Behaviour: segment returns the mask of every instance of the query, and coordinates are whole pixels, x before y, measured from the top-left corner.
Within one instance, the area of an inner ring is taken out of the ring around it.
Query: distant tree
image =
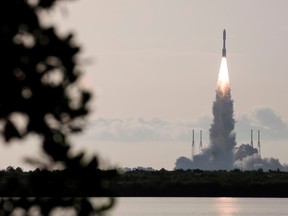
[[[6,169],[7,172],[13,172],[14,170],[15,169],[11,166],[8,166]]]
[[[17,167],[16,170],[16,172],[21,173],[23,172],[23,169],[21,167]]]
[[[2,0],[0,4],[0,121],[4,129],[0,131],[4,138],[8,142],[13,139],[21,139],[32,133],[40,136],[43,141],[42,148],[52,161],[60,164],[67,169],[80,173],[83,178],[82,185],[98,187],[103,190],[103,181],[109,182],[109,180],[92,173],[96,173],[98,165],[96,156],[84,165],[82,161],[84,152],[72,157],[68,153],[70,146],[67,138],[70,134],[80,132],[83,128],[85,122],[83,118],[89,113],[87,105],[92,95],[79,87],[78,81],[81,74],[77,65],[80,48],[73,40],[73,35],[59,36],[53,26],[47,27],[41,25],[39,14],[43,11],[49,11],[62,0]],[[96,209],[86,198],[64,199],[57,198],[43,199],[23,199],[2,199],[0,203],[0,215],[11,215],[15,208],[22,208],[28,216],[32,206],[39,206],[41,215],[47,215],[58,206],[72,207],[78,215],[96,215],[113,204],[113,198],[109,204]],[[17,123],[18,118],[27,124],[21,126]],[[84,182],[87,178],[91,178],[88,182]]]

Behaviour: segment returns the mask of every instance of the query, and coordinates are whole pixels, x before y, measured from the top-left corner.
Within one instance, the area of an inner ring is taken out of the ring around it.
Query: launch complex
[[[209,130],[209,134],[210,142],[208,148],[203,148],[202,137],[202,129],[200,133],[199,154],[196,154],[195,140],[194,137],[194,130],[192,130],[192,152],[191,159],[185,159],[186,162],[181,161],[184,157],[178,159],[176,163],[177,168],[177,162],[180,167],[186,163],[185,167],[198,168],[206,170],[213,170],[218,169],[229,170],[234,169],[237,164],[243,166],[252,160],[252,170],[254,167],[254,159],[257,158],[259,167],[261,167],[260,144],[260,132],[258,129],[258,144],[257,148],[254,148],[253,143],[253,130],[251,130],[251,144],[243,144],[236,148],[236,135],[234,131],[235,124],[233,102],[231,92],[229,76],[226,55],[227,57],[226,42],[226,31],[224,28],[223,35],[223,43],[221,63],[218,76],[215,101],[214,100],[212,109],[213,115],[213,121]]]

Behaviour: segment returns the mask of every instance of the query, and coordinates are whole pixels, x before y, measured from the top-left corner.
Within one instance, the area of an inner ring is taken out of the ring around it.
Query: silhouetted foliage
[[[115,171],[111,170],[106,171],[96,170],[87,177],[79,174],[67,169],[63,170],[43,170],[37,169],[33,171],[26,172],[19,168],[8,167],[6,170],[0,171],[0,192],[3,196],[10,195],[18,197],[28,196],[31,197],[47,196],[60,197],[68,197],[75,196],[79,197],[92,196],[104,196],[137,197],[141,196],[158,197],[192,197],[190,196],[199,197],[231,196],[242,197],[288,197],[288,172],[282,172],[278,170],[272,170],[265,172],[260,170],[250,171],[242,171],[238,169],[229,171],[223,170],[214,171],[192,170],[182,170],[168,171],[163,169],[158,171],[151,171],[137,170],[125,172],[115,181],[106,186],[109,190],[104,190],[98,187],[94,187],[93,184],[98,181],[98,175],[105,179],[111,178],[115,175]],[[75,203],[79,201],[79,199],[75,199]]]
[[[83,164],[83,153],[72,157],[68,153],[70,147],[67,136],[73,133],[80,132],[84,125],[83,119],[89,112],[87,105],[91,97],[91,93],[80,88],[77,81],[81,74],[77,65],[77,58],[80,48],[73,40],[73,35],[59,36],[56,32],[54,27],[41,25],[39,14],[43,11],[50,11],[60,0],[2,0],[0,4],[0,119],[3,126],[1,132],[4,138],[8,142],[13,139],[23,138],[31,133],[40,136],[43,141],[42,146],[45,153],[50,157],[51,161],[59,163],[75,175],[81,175],[81,181],[78,185],[80,190],[88,191],[88,187],[93,187],[102,190],[106,189],[103,182],[109,182],[113,175],[105,176],[97,171],[98,164],[96,156],[88,162]],[[87,198],[69,199],[53,198],[45,199],[22,199],[2,199],[0,203],[0,215],[9,215],[17,208],[22,208],[28,215],[31,208],[37,206],[41,215],[47,215],[58,206],[72,207],[80,215],[98,214],[102,208],[95,209]],[[18,178],[11,178],[8,182],[12,188],[16,185],[27,184]],[[41,182],[35,177],[32,181],[33,185],[43,191],[49,189],[41,187]],[[8,168],[7,172],[14,171],[19,174],[22,170],[15,170]],[[16,119],[26,123],[20,127]],[[113,203],[112,198],[109,205]]]
[[[141,171],[137,170],[125,172],[112,187],[115,194],[120,197],[204,197],[221,197],[225,196],[232,197],[288,197],[288,172],[274,171],[265,172],[257,170],[253,171],[242,171],[238,169],[230,171],[223,170],[213,171],[205,171],[197,169],[197,170],[153,171]]]
[[[102,180],[114,178],[117,171],[113,170],[102,170],[96,169],[92,172],[89,173],[76,171],[71,169],[59,170],[43,170],[37,169],[33,171],[24,171],[20,168],[8,167],[6,170],[0,171],[0,194],[3,196],[8,196],[25,197],[23,196],[34,197],[48,196],[67,197],[72,196],[83,197],[87,196],[92,197],[106,197],[114,195],[107,188],[111,187],[111,184],[107,184],[108,182]],[[100,185],[102,184],[106,184],[106,189],[96,185]],[[100,175],[103,178],[99,178]]]

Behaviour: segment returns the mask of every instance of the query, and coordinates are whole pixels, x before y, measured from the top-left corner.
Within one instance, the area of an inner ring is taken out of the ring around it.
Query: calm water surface
[[[118,198],[116,204],[113,209],[109,212],[108,216],[195,216],[266,216],[288,216],[288,199],[284,198]]]

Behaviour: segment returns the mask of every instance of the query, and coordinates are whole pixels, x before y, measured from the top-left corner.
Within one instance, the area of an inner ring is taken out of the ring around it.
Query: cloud
[[[242,133],[245,131],[246,134],[250,129],[261,130],[261,133],[265,139],[270,140],[278,140],[287,139],[288,137],[288,123],[282,119],[282,118],[276,111],[271,108],[265,107],[257,107],[249,113],[241,116],[236,120],[236,124],[237,132]]]
[[[85,139],[120,142],[135,142],[158,141],[168,141],[191,142],[191,130],[194,129],[196,134],[198,134],[199,129],[203,130],[203,141],[207,139],[208,144],[209,143],[208,136],[210,126],[212,122],[212,115],[204,115],[194,120],[188,121],[171,121],[159,118],[152,118],[148,119],[142,118],[98,118],[91,121],[86,131]],[[250,129],[259,130],[261,131],[261,139],[270,140],[279,140],[288,138],[288,123],[283,120],[277,112],[270,108],[262,108],[264,107],[254,109],[250,112],[236,118],[236,127],[235,131],[239,140],[244,137],[246,140],[250,141]],[[195,139],[200,138],[196,135]]]
[[[194,122],[173,122],[158,118],[147,119],[139,118],[99,118],[93,121],[88,129],[88,131],[94,132],[89,135],[94,138],[92,139],[99,140],[126,142],[133,142],[156,141],[191,141],[191,132],[192,128],[196,130],[202,128],[209,126],[209,119],[205,115],[203,118],[199,118]]]

